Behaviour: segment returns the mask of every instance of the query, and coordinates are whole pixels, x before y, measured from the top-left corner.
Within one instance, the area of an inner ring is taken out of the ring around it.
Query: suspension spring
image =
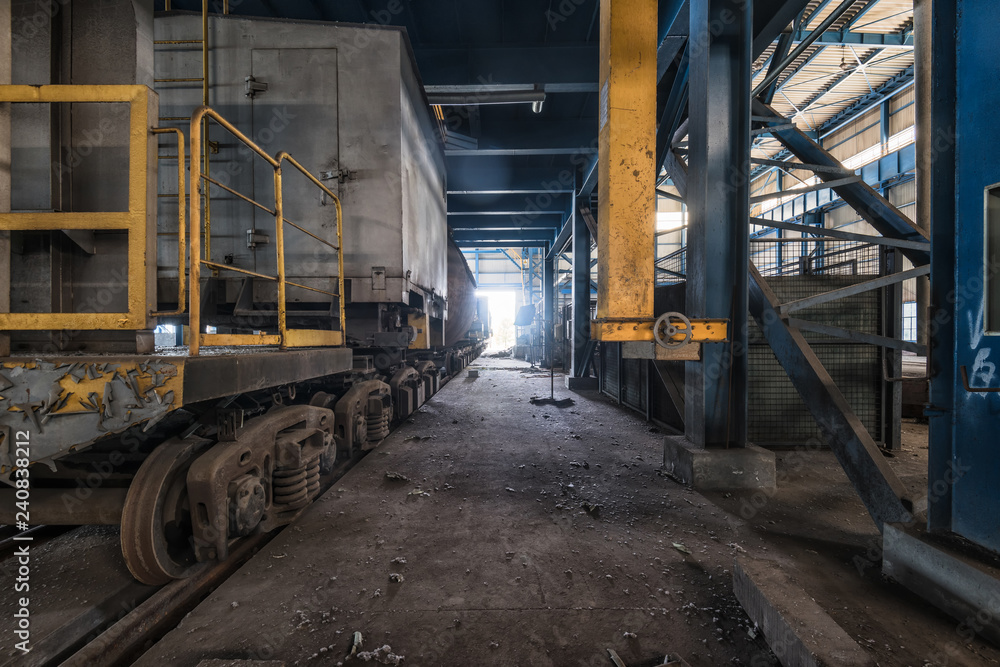
[[[377,414],[368,416],[367,421],[367,440],[370,442],[377,442],[382,440],[389,435],[389,421],[387,411],[384,409]]]
[[[307,488],[307,494],[309,498],[313,498],[319,493],[320,487],[320,457],[317,457],[309,462],[305,471],[305,477]]]
[[[307,470],[305,466],[296,468],[275,468],[273,475],[273,501],[275,505],[281,505],[292,509],[296,509],[307,504],[310,496]]]

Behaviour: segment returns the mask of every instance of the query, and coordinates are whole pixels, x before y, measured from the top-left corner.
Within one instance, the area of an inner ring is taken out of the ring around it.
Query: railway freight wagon
[[[247,135],[267,154],[286,150],[340,198],[344,213],[343,255],[348,342],[365,348],[442,347],[448,315],[448,251],[443,152],[404,32],[394,29],[210,16],[209,93],[212,108]],[[209,159],[205,174],[222,185],[204,183],[212,192],[204,243],[208,258],[219,264],[270,276],[276,273],[273,170],[259,160],[248,160],[248,148],[212,125],[205,136]],[[202,84],[185,80],[201,73],[201,46],[186,42],[201,32],[201,15],[177,14],[156,18],[156,83],[164,125],[182,123],[202,101]],[[287,295],[289,321],[305,328],[339,328],[336,292],[338,272],[335,253],[314,238],[288,229],[284,237],[287,280],[322,292],[290,286]],[[275,318],[276,286],[272,281],[222,269],[213,276],[206,294],[221,323],[229,315],[233,326]],[[336,237],[336,209],[329,197],[304,178],[284,172],[283,216],[294,223],[308,219],[319,237]],[[158,289],[164,295],[176,293],[176,236],[159,236]],[[160,198],[160,231],[169,232],[176,217],[176,199]],[[172,170],[160,169],[161,192],[176,191]],[[223,185],[263,204],[255,207],[224,189]]]
[[[464,259],[447,235],[443,154],[405,35],[398,29],[209,17],[207,67],[201,67],[201,16],[178,14],[155,19],[129,0],[74,4],[74,20],[98,19],[102,33],[61,46],[54,30],[15,43],[13,70],[16,85],[0,86],[0,102],[12,102],[10,178],[14,213],[0,213],[0,229],[10,232],[11,313],[0,312],[0,401],[0,524],[120,524],[124,559],[135,577],[152,585],[187,576],[198,562],[224,560],[239,539],[289,523],[317,496],[337,463],[372,447],[484,349],[482,328],[467,336],[476,321],[475,286]],[[155,347],[153,329],[168,323],[179,332],[178,346]],[[30,490],[30,512],[17,501]],[[72,55],[72,69],[57,65]]]

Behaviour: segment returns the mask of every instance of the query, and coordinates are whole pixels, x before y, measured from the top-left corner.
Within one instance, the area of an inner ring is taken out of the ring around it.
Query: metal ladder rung
[[[165,82],[204,82],[203,76],[198,78],[172,78],[158,79],[154,79],[154,83]]]
[[[175,121],[190,120],[190,117],[159,117],[158,120],[161,121]]]
[[[204,43],[204,40],[154,40],[154,44],[161,44],[165,45],[172,44],[200,44]]]

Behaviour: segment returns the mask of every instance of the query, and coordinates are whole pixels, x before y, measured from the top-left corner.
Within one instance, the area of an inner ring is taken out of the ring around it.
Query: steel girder
[[[866,183],[859,181],[838,186],[834,188],[838,195],[880,233],[884,236],[911,241],[929,242],[927,234],[917,226]],[[772,117],[774,121],[764,121],[765,127],[773,127],[771,134],[802,162],[829,167],[842,167],[841,163],[814,140],[796,128],[788,126],[788,122],[769,106],[756,99],[752,101],[754,115]],[[928,264],[930,260],[930,247],[928,243],[927,251],[904,249],[904,255],[916,265]],[[829,172],[817,172],[817,176],[826,181],[839,180],[839,176]]]

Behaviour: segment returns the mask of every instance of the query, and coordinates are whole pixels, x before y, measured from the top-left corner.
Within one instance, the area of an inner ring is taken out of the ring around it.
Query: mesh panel
[[[750,239],[750,256],[782,304],[866,281],[880,275],[882,263],[879,246],[859,242],[823,239],[770,229]],[[800,444],[812,438],[821,438],[821,431],[751,317],[749,331],[749,439],[763,445]],[[876,441],[885,441],[882,393],[882,357],[880,348],[803,330],[804,336],[852,408]],[[883,290],[873,290],[793,312],[794,318],[869,334],[886,335],[884,324]],[[656,279],[658,286],[685,282],[686,247],[656,261]],[[670,416],[672,407],[658,405],[670,399],[654,377],[652,416]],[[641,370],[625,366],[626,390],[632,373],[642,376]],[[816,235],[824,234],[819,227]]]
[[[622,402],[627,406],[644,413],[646,409],[647,394],[646,387],[648,364],[647,360],[631,359],[622,359],[622,376],[621,380],[623,383]]]
[[[619,374],[618,370],[620,347],[619,343],[609,343],[605,342],[600,345],[601,377],[601,388],[602,392],[614,399],[618,401],[619,393]]]

